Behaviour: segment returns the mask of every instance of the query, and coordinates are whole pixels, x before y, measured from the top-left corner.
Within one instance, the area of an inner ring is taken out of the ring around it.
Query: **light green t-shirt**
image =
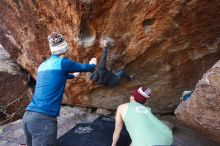
[[[132,140],[132,146],[144,146],[163,145],[171,145],[173,141],[173,138],[172,131],[164,124],[151,113],[151,109],[143,105],[136,102],[131,102],[133,103],[128,103],[128,109],[125,116],[125,124],[128,131]]]

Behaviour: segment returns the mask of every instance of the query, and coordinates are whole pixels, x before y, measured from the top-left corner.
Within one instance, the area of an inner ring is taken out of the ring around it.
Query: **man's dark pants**
[[[26,136],[27,142],[27,146],[54,146],[56,145],[57,131],[57,119],[54,117],[48,116],[44,114],[35,112],[26,111],[22,119],[24,132]]]
[[[102,73],[104,74],[107,70],[106,64],[107,54],[107,48],[103,48],[102,55],[100,62],[98,66],[98,69],[96,70],[99,70],[99,74],[103,74]],[[122,77],[128,80],[131,80],[131,78],[125,71],[121,70],[122,71],[119,71],[116,73],[115,74],[118,78],[119,81]]]

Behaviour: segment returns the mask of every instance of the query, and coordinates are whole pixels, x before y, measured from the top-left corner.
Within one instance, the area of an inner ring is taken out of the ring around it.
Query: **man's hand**
[[[76,77],[75,78],[79,76],[81,74],[78,72],[76,72],[72,74]]]
[[[112,38],[108,37],[103,37],[103,39],[102,37],[100,41],[100,45],[103,49],[105,47],[111,48],[115,46],[114,41]]]
[[[95,64],[96,66],[97,62],[97,59],[96,58],[92,58],[89,62],[89,64]]]

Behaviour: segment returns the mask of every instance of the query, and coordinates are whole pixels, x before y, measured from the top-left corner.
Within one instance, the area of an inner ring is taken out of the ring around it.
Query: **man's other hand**
[[[89,62],[89,64],[93,64],[97,65],[97,59],[96,58],[92,58]]]

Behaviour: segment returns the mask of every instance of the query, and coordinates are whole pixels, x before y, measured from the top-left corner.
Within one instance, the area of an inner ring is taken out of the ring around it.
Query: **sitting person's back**
[[[150,108],[144,106],[144,104],[151,94],[151,89],[149,88],[144,88],[140,87],[138,90],[134,90],[131,96],[130,97],[130,101],[129,103],[121,104],[117,109],[115,120],[116,120],[115,128],[113,136],[113,139],[112,146],[116,146],[118,140],[123,126],[123,122],[124,122],[127,130],[132,140],[132,146],[142,146],[171,145],[173,140],[173,138],[172,131],[163,123],[152,114]]]
[[[152,144],[153,145],[158,144],[156,145],[171,144],[172,142],[172,133],[170,129],[158,119],[151,113],[151,109],[137,102],[130,102],[132,103],[128,103],[128,108],[125,117],[124,121],[127,129],[132,139],[132,145],[137,146],[147,146]]]

